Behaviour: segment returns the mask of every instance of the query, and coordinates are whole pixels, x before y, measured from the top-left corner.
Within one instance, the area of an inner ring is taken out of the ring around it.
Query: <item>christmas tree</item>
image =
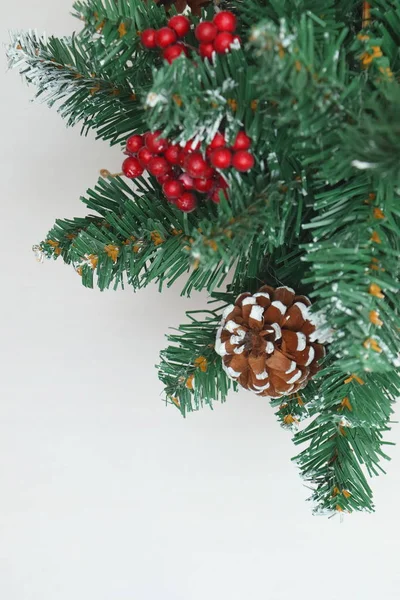
[[[397,0],[376,0],[371,4],[357,0],[233,0],[222,4],[202,2],[161,4],[140,0],[77,0],[73,10],[83,27],[70,37],[58,39],[30,32],[13,34],[8,51],[9,60],[37,90],[37,97],[56,107],[69,126],[80,123],[82,134],[94,129],[98,137],[121,147],[121,174],[105,172],[83,199],[90,213],[87,217],[59,219],[36,249],[37,257],[60,259],[75,268],[84,286],[105,289],[126,285],[138,289],[152,283],[181,286],[182,294],[207,289],[211,303],[187,314],[178,332],[169,336],[158,367],[167,402],[184,414],[226,399],[230,389],[246,388],[276,407],[279,422],[294,433],[294,443],[301,446],[295,460],[311,491],[316,511],[331,514],[373,509],[372,493],[366,476],[380,473],[393,402],[400,389],[399,367],[400,97],[400,7]]]

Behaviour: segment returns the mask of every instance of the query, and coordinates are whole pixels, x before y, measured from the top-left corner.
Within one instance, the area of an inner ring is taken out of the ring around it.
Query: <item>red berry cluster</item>
[[[236,17],[231,11],[221,11],[214,16],[213,21],[203,21],[195,28],[195,36],[200,43],[199,48],[200,55],[204,58],[211,58],[214,51],[219,54],[223,54],[229,51],[231,44],[240,38],[233,34],[236,28]],[[158,30],[152,29],[147,29],[142,32],[141,37],[141,41],[144,46],[149,49],[160,48],[164,59],[171,63],[183,53],[188,55],[188,46],[177,40],[186,36],[190,30],[190,22],[188,18],[182,15],[177,15],[168,20],[167,26]]]
[[[213,21],[203,21],[195,28],[195,35],[200,44],[199,49],[200,55],[204,58],[211,58],[214,51],[218,54],[223,54],[229,51],[232,44],[235,40],[239,40],[238,36],[233,35],[236,28],[236,17],[231,11],[221,11],[214,16]]]
[[[184,147],[171,143],[160,136],[160,132],[148,132],[144,135],[134,134],[127,140],[126,151],[128,156],[123,163],[122,170],[125,175],[131,179],[141,176],[146,169],[162,186],[165,197],[184,212],[190,212],[197,207],[197,198],[196,193],[204,194],[215,203],[219,203],[221,191],[227,197],[227,184],[225,180],[216,170],[232,167],[242,172],[250,170],[254,164],[254,156],[248,151],[252,140],[241,130],[230,148],[226,145],[223,133],[217,133],[207,148],[204,157],[200,149],[200,144],[194,145],[192,141],[187,142]]]
[[[206,150],[206,155],[209,159],[213,167],[220,169],[225,169],[232,167],[238,171],[243,172],[251,170],[254,165],[254,157],[249,150],[251,146],[251,138],[243,131],[239,131],[232,146],[228,147],[223,134],[218,132]]]
[[[190,31],[190,22],[188,18],[182,15],[176,15],[169,19],[166,27],[163,27],[158,30],[152,29],[147,29],[142,32],[141,37],[141,41],[144,46],[149,49],[160,48],[164,59],[171,63],[183,53],[187,55],[188,49],[182,42],[178,42],[178,38],[183,38]]]

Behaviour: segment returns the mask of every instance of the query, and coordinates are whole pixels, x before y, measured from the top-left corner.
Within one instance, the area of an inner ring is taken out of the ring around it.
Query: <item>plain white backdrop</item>
[[[400,592],[399,547],[400,444],[389,450],[393,460],[384,465],[389,475],[373,480],[377,513],[330,519],[312,516],[305,489],[290,458],[295,452],[289,434],[278,427],[269,404],[246,393],[232,395],[226,404],[181,418],[175,409],[164,407],[155,367],[168,327],[180,324],[187,309],[204,307],[205,296],[196,293],[190,300],[179,296],[179,284],[160,296],[155,285],[135,295],[131,290],[102,292],[84,289],[74,271],[60,262],[35,263],[30,246],[42,239],[56,218],[86,214],[78,196],[95,183],[100,167],[119,170],[121,154],[103,142],[79,137],[79,128],[67,130],[55,110],[29,101],[33,94],[14,72],[6,73],[5,58],[1,75],[1,273],[0,350],[1,390],[0,413],[0,596],[2,600],[284,600],[332,600],[339,598],[398,600]],[[81,24],[70,17],[70,0],[19,1],[2,6],[2,41],[7,42],[7,30],[33,28],[66,35]],[[400,425],[395,425],[389,439],[400,442]]]

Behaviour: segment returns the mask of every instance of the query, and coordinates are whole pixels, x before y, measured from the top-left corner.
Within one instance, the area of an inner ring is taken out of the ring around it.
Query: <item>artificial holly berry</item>
[[[161,48],[165,48],[176,42],[177,38],[175,31],[167,27],[163,27],[156,32],[155,40],[157,45]]]
[[[214,49],[218,54],[222,54],[226,53],[229,49],[234,40],[232,34],[228,32],[220,32],[216,37],[213,43]]]
[[[186,190],[190,190],[193,189],[193,179],[190,175],[186,173],[182,173],[178,178],[181,183],[182,181],[182,184]]]
[[[226,144],[225,138],[223,134],[219,132],[217,132],[214,137],[209,146],[210,148],[214,149],[222,147],[224,147]]]
[[[196,208],[197,202],[196,198],[193,193],[188,192],[184,192],[176,201],[176,205],[181,211],[186,212],[191,212]]]
[[[199,45],[199,49],[200,55],[204,58],[206,58],[211,59],[214,51],[214,47],[212,43],[202,43]]]
[[[190,28],[190,22],[188,18],[182,15],[176,15],[169,19],[168,23],[168,27],[175,31],[178,37],[183,37],[189,32]]]
[[[122,166],[122,170],[125,176],[132,179],[141,176],[144,170],[139,161],[136,157],[129,157],[124,160]]]
[[[224,169],[228,168],[231,164],[232,160],[232,155],[231,151],[227,148],[216,148],[212,153],[210,159],[213,166],[220,169]]]
[[[195,35],[198,41],[205,44],[212,42],[218,33],[218,29],[214,23],[207,21],[205,21],[198,24],[195,30]]]
[[[167,150],[168,146],[168,141],[160,136],[160,130],[153,133],[149,132],[145,134],[145,145],[152,153],[156,154],[160,154]]]
[[[232,149],[236,151],[241,150],[246,150],[250,148],[251,144],[251,137],[247,136],[245,132],[241,131],[239,131],[236,137],[234,144],[233,143]]]
[[[157,177],[157,180],[160,185],[162,185],[168,181],[174,178],[174,173],[172,169],[171,169],[165,174]]]
[[[136,134],[131,136],[127,139],[126,150],[129,154],[136,154],[139,150],[144,144],[144,140],[142,135]]]
[[[157,44],[156,43],[156,33],[157,33],[155,29],[150,28],[145,30],[144,30],[141,35],[141,41],[144,46],[149,49],[155,48]]]
[[[196,151],[189,154],[186,158],[184,165],[187,172],[190,176],[195,177],[200,177],[204,176],[204,174],[207,164],[200,152]]]
[[[150,173],[156,177],[160,177],[167,174],[170,170],[170,166],[166,159],[160,156],[155,156],[157,157],[152,158],[149,163],[147,168]]]
[[[204,169],[204,171],[201,177],[208,179],[213,178],[216,174],[216,170],[209,165],[207,163],[206,166]]]
[[[232,162],[232,166],[237,170],[243,172],[249,171],[254,165],[255,161],[253,155],[246,150],[238,150],[233,156]]]
[[[164,155],[168,162],[173,165],[177,165],[179,162],[179,155],[181,151],[181,148],[177,145],[170,145],[166,151],[165,151]]]
[[[143,146],[139,151],[138,150],[137,157],[141,165],[145,168],[147,168],[147,166],[150,161],[153,157],[154,156],[147,147]]]
[[[178,165],[183,168],[187,155],[187,154],[184,149],[181,149],[178,156]]]
[[[174,44],[170,46],[169,46],[163,50],[163,58],[170,64],[176,60],[179,56],[183,54],[187,55],[187,51],[184,45],[177,43],[179,44]]]
[[[174,179],[170,179],[163,184],[163,191],[168,200],[174,200],[181,196],[184,192],[184,187],[182,183],[178,180]]]
[[[210,192],[213,188],[215,184],[215,183],[214,179],[210,178],[195,178],[193,181],[193,188],[197,191],[202,193],[206,193]]]
[[[221,174],[218,174],[217,181],[217,186],[215,187],[226,189],[229,187],[227,182]]]
[[[213,22],[219,31],[228,32],[234,32],[236,28],[237,20],[235,16],[232,12],[228,11],[221,11],[215,15],[213,19]]]

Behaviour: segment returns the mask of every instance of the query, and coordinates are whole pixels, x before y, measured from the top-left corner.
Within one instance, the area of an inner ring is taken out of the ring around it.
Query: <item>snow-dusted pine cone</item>
[[[309,380],[318,370],[318,362],[325,354],[324,346],[315,342],[316,328],[312,322],[308,307],[312,304],[307,297],[298,295],[291,288],[283,287],[273,288],[265,285],[256,294],[244,293],[239,296],[234,304],[225,309],[220,327],[217,334],[215,350],[222,357],[224,369],[230,378],[238,382],[241,386],[262,396],[277,398],[293,393],[306,386]]]

